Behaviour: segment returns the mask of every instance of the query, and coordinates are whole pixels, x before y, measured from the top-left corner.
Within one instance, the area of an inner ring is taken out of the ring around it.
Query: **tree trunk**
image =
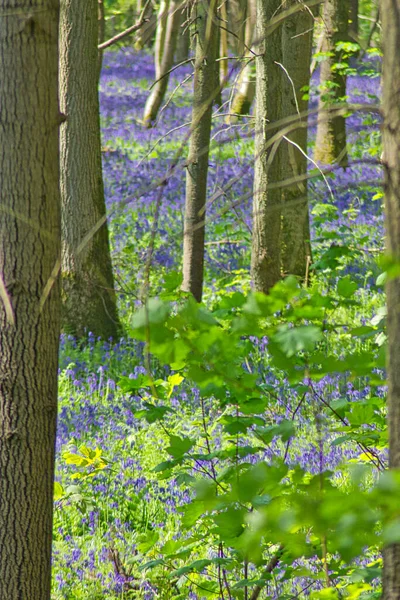
[[[220,10],[218,10],[217,15],[217,21],[215,34],[217,39],[216,41],[217,47],[216,62],[216,67],[214,70],[214,76],[215,80],[214,85],[213,104],[218,107],[222,107],[222,82],[220,76],[220,69],[221,61],[217,60],[221,57],[220,51],[221,47],[221,29],[219,25],[221,21],[220,20]]]
[[[215,87],[215,77],[218,36],[216,34],[216,3],[212,0],[208,3],[198,2],[195,7],[196,15],[196,44],[192,120],[186,181],[186,196],[184,226],[183,261],[183,280],[182,289],[191,293],[199,303],[202,297],[204,256],[205,226],[205,209],[212,109],[213,99],[216,92]]]
[[[190,45],[190,38],[188,18],[188,11],[185,6],[185,9],[180,11],[180,23],[178,35],[177,44],[175,55],[175,62],[179,64],[179,63],[184,61],[188,59],[189,55]]]
[[[97,42],[98,37],[97,0],[62,0],[60,19],[60,98],[61,108],[68,118],[61,128],[60,142],[61,164],[60,184],[62,203],[62,233],[63,325],[65,329],[80,338],[90,331],[96,336],[117,338],[119,329],[107,227],[102,175],[98,89],[98,65]]]
[[[239,115],[248,115],[255,96],[254,60],[251,60],[254,55],[246,48],[245,57],[246,61],[240,73],[237,83],[237,90],[233,99],[231,113]],[[255,4],[254,0],[248,0],[247,17],[245,31],[245,43],[248,48],[252,49],[254,35],[255,21]],[[235,118],[230,118],[231,123]]]
[[[359,26],[359,21],[358,17],[359,7],[359,0],[350,0],[350,17],[351,23],[349,28],[352,36],[358,42]]]
[[[282,30],[279,26],[266,38],[265,31],[272,17],[278,13],[282,4],[280,0],[257,0],[256,39],[257,44],[256,73],[256,103],[255,136],[255,162],[253,208],[253,224],[251,269],[253,285],[255,290],[267,293],[281,277],[281,198],[282,194],[280,190],[268,190],[267,185],[280,181],[281,167],[280,149],[275,144],[272,148],[267,146],[270,136],[276,133],[268,134],[265,128],[267,123],[273,123],[281,119],[282,77],[281,67],[276,64],[282,62],[281,44]]]
[[[219,9],[220,14],[219,41],[220,57],[228,57],[228,35],[227,28],[228,22],[227,9],[227,5],[226,1],[221,3],[220,10]],[[221,88],[225,86],[228,80],[229,66],[228,60],[221,60],[219,63],[219,72],[220,84]],[[218,72],[218,68],[216,71]]]
[[[0,30],[0,188],[1,206],[0,229],[0,532],[0,600],[50,600],[52,527],[55,443],[57,408],[57,377],[60,318],[59,276],[60,260],[59,135],[60,114],[58,107],[58,0],[0,0],[1,25]]]
[[[382,20],[382,37],[384,45],[383,64],[383,111],[384,115],[383,138],[385,177],[386,243],[389,257],[400,262],[400,56],[399,51],[400,29],[400,0],[382,0],[381,8]],[[389,463],[389,468],[400,469],[400,312],[399,308],[400,296],[400,277],[389,279],[387,286],[387,305],[388,315],[387,332],[388,336],[387,365],[388,389]],[[383,600],[398,600],[400,596],[400,543],[389,545],[384,551]]]
[[[104,0],[98,0],[98,45],[102,44],[105,40],[105,11]],[[103,50],[99,49],[98,52],[98,61],[99,79],[100,77],[102,68],[103,58]]]
[[[162,59],[158,77],[154,86],[146,103],[143,116],[143,124],[147,127],[151,127],[156,119],[160,108],[164,99],[168,86],[169,80],[169,70],[173,67],[175,51],[178,37],[180,20],[181,20],[180,9],[181,0],[171,0],[169,7],[169,12],[167,19],[164,43],[164,49],[162,55]]]
[[[307,110],[308,100],[302,99],[309,88],[313,33],[313,26],[314,20],[308,9],[304,8],[285,20],[282,31],[282,59],[283,63],[282,86],[282,117],[292,117]],[[283,215],[282,228],[282,255],[283,273],[288,274],[294,274],[304,279],[311,259],[309,213],[307,197],[307,181],[288,187],[282,188]],[[283,142],[282,149],[282,170],[281,174],[283,181],[299,175],[305,175],[307,171],[307,117],[299,118],[296,129],[287,134],[288,140]],[[283,7],[287,9],[298,0],[288,0]]]
[[[341,116],[332,117],[328,108],[337,103],[344,102],[346,94],[346,74],[340,66],[342,61],[341,56],[342,52],[336,47],[339,42],[348,40],[348,25],[349,7],[348,0],[324,0],[322,16],[325,32],[322,50],[327,56],[321,64],[320,79],[319,113],[315,152],[315,159],[323,164],[331,164],[336,162],[345,167],[348,163],[346,144],[346,122],[345,117]]]
[[[135,50],[140,50],[144,48],[147,43],[152,39],[153,34],[156,29],[157,25],[157,17],[154,12],[154,8],[151,2],[147,7],[144,17],[150,20],[142,27],[138,30],[135,41],[134,46]],[[142,0],[138,3],[137,14],[140,15],[143,9],[144,3]]]
[[[170,0],[161,0],[161,1],[157,17],[157,23],[155,45],[154,55],[155,63],[155,80],[158,80],[162,72],[162,64],[165,45],[167,26],[169,15],[170,4]]]
[[[247,6],[247,0],[230,0],[228,6],[228,24],[223,25],[229,29],[232,45],[232,47],[239,57],[245,54],[244,40],[245,42],[245,29]]]

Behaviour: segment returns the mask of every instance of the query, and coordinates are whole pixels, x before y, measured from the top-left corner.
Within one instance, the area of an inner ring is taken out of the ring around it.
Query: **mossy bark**
[[[59,279],[60,257],[59,134],[61,118],[58,105],[58,0],[0,0],[0,180],[1,200],[0,233],[0,426],[0,600],[50,600],[52,527],[57,399],[57,376],[60,317]]]
[[[282,31],[282,118],[295,117],[307,111],[308,103],[307,97],[310,80],[310,69],[312,49],[314,19],[308,8],[304,8],[285,20]],[[284,205],[282,216],[282,266],[284,274],[294,274],[304,280],[311,260],[309,213],[307,194],[307,182],[303,181],[294,185],[282,187],[282,201]],[[282,144],[282,181],[307,174],[307,117],[299,117],[298,121],[293,123],[295,129],[288,133]],[[297,0],[287,0],[283,8],[287,9],[294,4]]]
[[[382,38],[384,46],[383,61],[383,138],[385,182],[386,243],[388,256],[393,260],[400,262],[400,56],[399,52],[400,42],[400,0],[382,0],[381,8],[382,20]],[[387,329],[388,339],[387,358],[389,451],[389,467],[398,471],[400,467],[400,278],[397,276],[389,279],[386,290],[388,318]],[[384,550],[383,600],[397,600],[400,596],[400,543],[388,545]]]
[[[198,302],[202,300],[203,280],[205,227],[205,210],[212,110],[213,99],[216,92],[215,87],[215,78],[218,36],[216,34],[217,21],[215,0],[196,4],[196,39],[193,105],[186,180],[186,192],[184,226],[183,259],[183,279],[182,290],[191,292]]]
[[[98,88],[98,62],[97,43],[98,37],[97,0],[62,0],[60,17],[60,99],[61,109],[67,116],[66,122],[61,126],[60,143],[60,162],[61,166],[60,183],[62,203],[62,271],[63,329],[81,338],[90,330],[97,337],[118,339],[119,326],[110,253],[102,175]]]
[[[279,182],[281,178],[281,152],[279,146],[268,146],[271,135],[266,129],[267,123],[272,124],[281,118],[282,76],[281,68],[277,63],[282,63],[282,51],[281,44],[282,30],[279,26],[267,38],[265,33],[271,18],[279,12],[282,5],[281,0],[257,0],[256,39],[256,107],[255,130],[255,162],[253,208],[253,221],[251,271],[253,286],[255,290],[267,293],[281,277],[281,200],[282,194],[280,189],[268,189],[268,184]]]
[[[346,129],[346,120],[344,116],[333,116],[329,109],[336,104],[345,101],[346,95],[346,73],[342,66],[342,52],[338,46],[339,42],[348,40],[349,0],[324,0],[322,16],[325,32],[322,49],[325,54],[325,59],[321,62],[320,73],[320,81],[319,112],[314,159],[323,164],[331,164],[336,162],[345,167],[348,163]]]

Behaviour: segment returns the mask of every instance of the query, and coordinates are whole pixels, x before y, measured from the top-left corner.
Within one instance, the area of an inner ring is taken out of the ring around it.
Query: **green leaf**
[[[243,533],[244,529],[243,525],[245,512],[243,509],[237,509],[229,507],[227,511],[219,513],[218,515],[213,516],[213,520],[217,526],[216,533],[224,540],[239,537]]]
[[[289,327],[288,325],[284,325],[279,328],[278,333],[275,334],[274,339],[278,344],[286,355],[286,356],[290,357],[301,351],[308,351],[313,349],[316,343],[318,343],[322,338],[322,332],[319,327],[312,325],[304,325],[293,327]]]
[[[196,442],[186,437],[182,438],[174,435],[170,435],[169,439],[170,443],[170,446],[166,448],[167,452],[176,459],[181,458],[185,454],[194,446]]]
[[[157,298],[151,298],[148,302],[146,306],[141,308],[133,315],[131,324],[134,329],[138,329],[145,328],[152,324],[159,324],[165,322],[170,312],[170,305]]]
[[[173,412],[171,408],[161,405],[157,406],[148,402],[144,402],[144,409],[135,412],[135,418],[144,418],[149,423],[153,423],[158,420],[162,420],[167,412]]]
[[[357,283],[351,280],[350,276],[342,277],[338,282],[337,287],[337,291],[339,295],[345,298],[350,298],[355,292],[359,287]]]

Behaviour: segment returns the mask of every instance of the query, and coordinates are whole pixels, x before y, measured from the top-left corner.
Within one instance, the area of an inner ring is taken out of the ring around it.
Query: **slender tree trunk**
[[[236,53],[240,56],[244,55],[245,51],[244,43],[245,39],[245,29],[247,6],[247,0],[230,0],[228,7],[228,28],[231,33],[232,47]]]
[[[143,124],[147,127],[151,127],[157,116],[165,96],[168,87],[169,79],[168,71],[173,67],[175,52],[179,30],[179,24],[181,19],[180,10],[181,0],[171,0],[169,7],[169,12],[167,19],[161,65],[159,69],[158,79],[155,84],[147,100],[144,111],[143,120]]]
[[[105,40],[105,13],[104,0],[98,0],[98,45],[102,44]],[[98,52],[98,59],[99,79],[100,77],[102,68],[103,58],[103,50],[99,49]]]
[[[180,10],[180,23],[177,41],[177,45],[175,55],[175,62],[178,63],[185,61],[189,57],[190,43],[190,37],[188,19],[188,12],[186,8],[184,10]]]
[[[310,69],[312,49],[314,20],[308,9],[304,8],[285,20],[282,31],[282,117],[292,117],[305,111],[308,106],[308,100],[303,99],[308,89],[310,81]],[[284,204],[282,228],[282,261],[284,273],[297,275],[304,279],[311,259],[309,213],[307,195],[307,183],[305,181],[290,187],[283,187],[282,192],[282,200]],[[305,174],[307,170],[307,118],[299,118],[296,129],[289,133],[282,145],[282,171],[281,175],[283,180]],[[286,9],[295,4],[297,0],[287,0],[284,6]]]
[[[192,131],[190,139],[186,183],[186,196],[184,226],[183,265],[183,279],[182,290],[191,292],[199,303],[202,297],[204,256],[205,226],[205,209],[212,109],[213,98],[215,93],[215,77],[217,49],[216,20],[216,1],[208,2],[198,2],[195,7],[196,15],[196,41],[192,123]]]
[[[228,23],[227,6],[227,2],[226,0],[221,4],[220,11],[220,17],[219,22],[220,26],[219,31],[220,42],[219,46],[220,50],[220,57],[228,57],[228,36],[227,27]],[[220,84],[222,88],[227,84],[229,65],[227,60],[221,60],[219,64],[219,72]]]
[[[319,117],[317,131],[315,153],[315,159],[323,164],[329,164],[337,162],[343,166],[347,166],[346,133],[346,122],[345,117],[341,116],[332,117],[329,113],[329,107],[336,103],[344,101],[346,94],[346,74],[340,66],[342,64],[341,53],[337,46],[339,42],[348,40],[348,27],[349,7],[348,0],[324,0],[322,15],[325,32],[322,50],[327,56],[321,64],[320,79]]]
[[[141,27],[137,33],[135,42],[134,46],[136,50],[140,50],[144,48],[147,43],[149,43],[157,26],[157,17],[154,11],[155,10],[151,2],[147,8],[144,17],[150,20],[142,27]],[[138,4],[138,8],[137,12],[140,16],[144,3],[142,0]]]
[[[359,21],[358,17],[359,9],[359,0],[350,0],[350,17],[351,23],[349,28],[350,30],[351,35],[356,39],[354,40],[358,40],[359,28]]]
[[[98,64],[97,43],[98,37],[97,0],[62,0],[60,20],[60,98],[61,108],[68,118],[61,128],[60,142],[62,217],[63,245],[62,249],[63,307],[63,325],[66,330],[81,338],[88,331],[105,339],[118,337],[118,320],[108,237],[102,175],[98,88]]]
[[[381,8],[382,20],[382,37],[384,45],[383,82],[383,111],[384,115],[383,136],[385,180],[386,242],[388,255],[393,259],[400,262],[400,56],[399,52],[400,36],[400,0],[382,0]],[[387,365],[388,387],[389,464],[389,468],[400,469],[400,312],[399,308],[400,298],[400,277],[389,279],[387,286],[387,301],[388,319],[387,328],[388,338]],[[398,600],[400,596],[400,543],[389,545],[384,551],[383,600]]]
[[[246,48],[245,55],[246,61],[240,73],[237,84],[237,90],[233,99],[231,113],[239,115],[248,115],[255,96],[254,60],[251,60],[254,55]],[[245,43],[248,49],[252,49],[254,35],[255,21],[255,4],[254,0],[248,0],[247,17],[245,31]],[[229,120],[232,122],[232,118]]]
[[[214,70],[214,79],[215,77],[214,87],[213,104],[218,107],[222,106],[222,82],[220,76],[220,66],[221,62],[218,60],[220,57],[221,42],[220,15],[220,10],[218,10],[217,14],[216,29],[215,34],[217,38],[216,42],[217,48],[216,61],[216,67]]]
[[[282,74],[281,67],[277,64],[282,62],[281,44],[282,30],[279,26],[266,39],[265,32],[272,17],[278,13],[282,5],[281,0],[257,0],[256,39],[257,44],[256,73],[256,103],[255,136],[255,161],[253,211],[253,226],[251,268],[254,290],[268,293],[271,288],[281,277],[281,190],[267,190],[268,184],[278,182],[281,177],[281,168],[280,149],[277,145],[267,146],[270,136],[266,130],[267,123],[274,123],[281,118]]]
[[[58,0],[0,0],[0,249],[0,600],[50,600],[52,525],[55,445],[57,406],[57,374],[60,321],[59,270],[60,266],[60,214],[58,141],[61,118],[58,107]]]
[[[166,37],[168,18],[169,20],[170,0],[161,0],[161,1],[157,17],[157,24],[154,56],[155,54],[155,80],[160,79],[159,78],[162,73],[162,64]]]

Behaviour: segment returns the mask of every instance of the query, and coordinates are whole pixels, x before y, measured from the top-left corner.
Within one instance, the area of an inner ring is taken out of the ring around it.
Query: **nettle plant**
[[[292,276],[279,283],[268,296],[253,293],[246,297],[238,291],[225,292],[210,312],[190,299],[176,297],[176,301],[153,299],[133,317],[132,336],[146,343],[148,373],[135,379],[121,378],[120,385],[125,392],[142,398],[142,406],[135,416],[160,429],[165,440],[164,456],[154,471],[160,479],[172,479],[190,492],[191,500],[181,506],[175,529],[162,539],[152,532],[139,561],[142,574],[148,581],[158,581],[159,598],[245,598],[291,598],[309,594],[316,598],[379,598],[380,546],[400,539],[396,494],[400,492],[400,474],[385,472],[387,437],[383,380],[384,348],[380,318],[369,324],[350,325],[360,307],[356,284],[348,275],[339,279],[334,290],[322,293],[319,287],[304,290]],[[182,409],[174,398],[175,386],[187,387],[187,411],[191,418],[182,420]],[[150,367],[155,359],[173,371],[167,380],[152,378]]]

